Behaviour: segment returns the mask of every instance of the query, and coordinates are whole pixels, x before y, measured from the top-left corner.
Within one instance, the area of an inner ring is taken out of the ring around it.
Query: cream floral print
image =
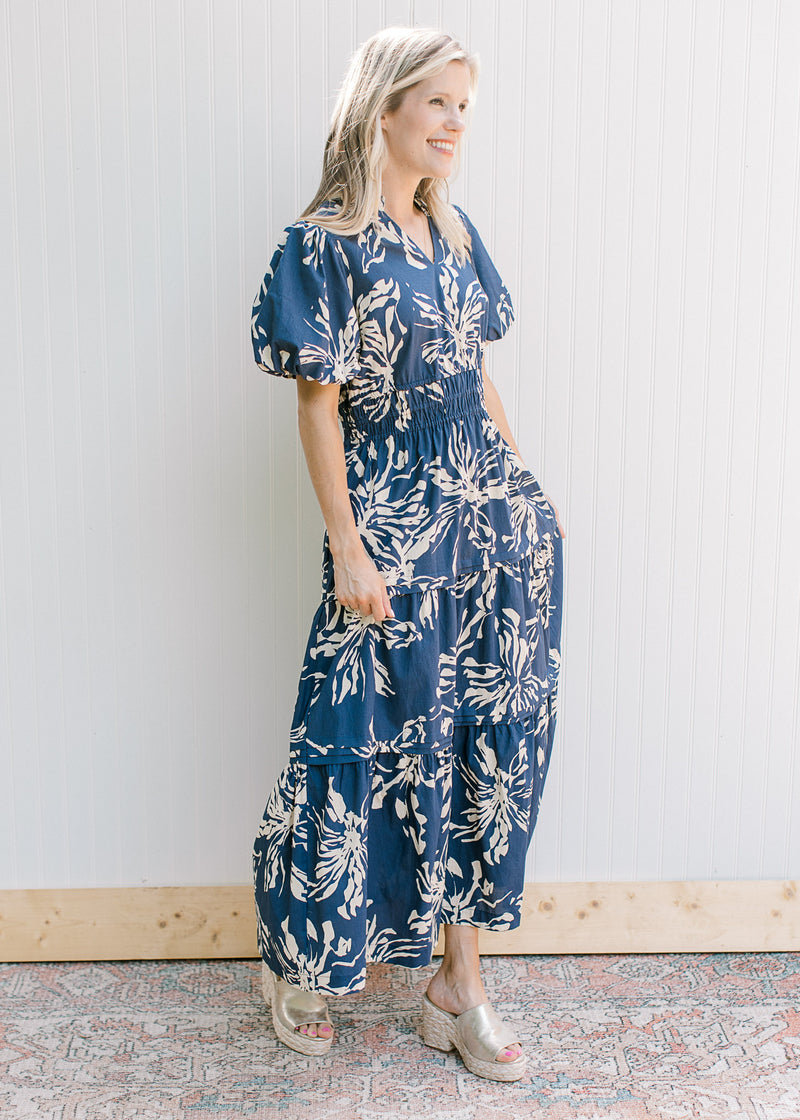
[[[390,961],[412,967],[428,964],[442,923],[464,922],[499,931],[519,925],[526,854],[533,834],[552,750],[560,660],[562,555],[554,514],[535,479],[503,437],[485,407],[481,367],[485,344],[503,336],[514,318],[508,293],[468,216],[458,209],[472,244],[462,263],[429,218],[434,250],[432,262],[381,207],[377,219],[358,236],[340,236],[311,221],[298,221],[284,230],[254,304],[251,326],[256,363],[267,373],[337,385],[349,492],[358,532],[390,589],[395,617],[379,623],[337,603],[327,533],[322,542],[321,601],[312,621],[294,711],[287,761],[270,794],[254,845],[253,862],[259,949],[274,971],[306,989],[341,994],[363,988],[369,961]]]

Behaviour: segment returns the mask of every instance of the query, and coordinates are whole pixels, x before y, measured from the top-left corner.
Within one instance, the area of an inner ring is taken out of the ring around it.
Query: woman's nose
[[[465,126],[465,122],[460,116],[453,114],[447,123],[447,128],[454,131],[460,132],[464,130]]]

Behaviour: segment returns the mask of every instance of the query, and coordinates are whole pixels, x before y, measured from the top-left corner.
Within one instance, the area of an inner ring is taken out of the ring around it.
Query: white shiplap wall
[[[0,887],[34,887],[248,882],[251,844],[270,786],[284,762],[298,671],[317,595],[322,524],[295,434],[295,390],[255,370],[248,335],[249,308],[279,232],[315,191],[331,98],[353,46],[384,24],[437,22],[479,50],[484,72],[465,168],[452,194],[469,209],[515,297],[519,322],[490,360],[523,454],[568,521],[565,668],[558,739],[527,871],[534,880],[777,878],[800,875],[800,775],[797,761],[800,627],[800,286],[798,282],[800,6],[792,1],[465,0],[440,3],[286,0],[5,0],[2,9],[2,241],[0,451]]]

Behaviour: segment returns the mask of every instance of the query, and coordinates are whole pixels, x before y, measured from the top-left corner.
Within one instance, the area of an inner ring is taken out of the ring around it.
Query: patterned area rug
[[[427,1120],[502,1120],[528,1116],[549,1120],[682,1120],[689,1117],[759,1120],[800,1120],[800,953],[483,957],[482,968],[487,991],[499,1013],[516,1026],[529,1058],[529,1074],[514,1084],[493,1083],[470,1075],[457,1055],[425,1047],[418,1035],[421,994],[439,963],[416,970],[370,964],[366,990],[355,995],[328,999],[338,1038],[327,1058],[305,1058],[278,1043],[260,993],[260,964],[256,960],[0,965],[0,1115],[6,1120],[259,1120],[267,1117],[378,1120],[425,1116]]]

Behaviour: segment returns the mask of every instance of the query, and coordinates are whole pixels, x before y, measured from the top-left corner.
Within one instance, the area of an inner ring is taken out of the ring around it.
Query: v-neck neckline
[[[425,260],[427,265],[434,266],[437,262],[437,248],[438,232],[430,215],[423,211],[427,219],[433,252],[433,257],[429,257],[425,251],[389,213],[386,209],[382,198],[381,197],[380,208],[381,212],[395,228],[400,234],[403,239],[416,249]]]

